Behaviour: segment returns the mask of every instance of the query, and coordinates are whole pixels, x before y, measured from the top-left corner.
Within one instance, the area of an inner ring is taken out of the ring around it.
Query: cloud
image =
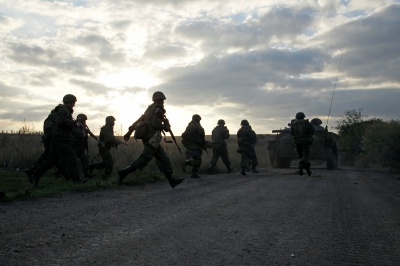
[[[106,95],[114,90],[114,89],[103,85],[103,84],[98,83],[90,81],[74,79],[72,79],[71,78],[70,83],[78,86],[84,89],[88,94],[93,95]]]

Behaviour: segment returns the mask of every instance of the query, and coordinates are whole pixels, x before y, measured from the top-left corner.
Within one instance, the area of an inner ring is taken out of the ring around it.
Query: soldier
[[[44,150],[35,163],[30,167],[31,168],[25,169],[25,174],[26,173],[29,179],[29,180],[33,182],[32,175],[35,170],[50,157],[51,147],[51,133],[53,125],[53,110],[44,121],[43,126],[43,130],[42,141],[44,148]],[[58,172],[57,170],[58,175],[57,178],[61,173],[67,179],[69,179],[68,173],[63,165],[58,161],[55,164],[56,168],[57,166]]]
[[[240,162],[241,170],[241,174],[246,176],[246,169],[251,161],[252,169],[252,173],[258,173],[257,167],[258,163],[257,157],[255,151],[255,145],[257,141],[257,137],[255,132],[252,129],[247,120],[241,120],[241,128],[238,130],[237,135],[238,147],[239,145],[238,151],[241,155],[241,164]]]
[[[202,150],[207,148],[211,146],[211,143],[205,140],[205,132],[203,128],[200,123],[201,118],[198,114],[192,115],[192,120],[187,126],[185,131],[182,135],[182,143],[186,149],[186,160],[181,163],[182,169],[186,173],[186,166],[192,166],[191,178],[201,178],[198,174],[202,161]]]
[[[107,116],[105,120],[105,125],[101,128],[99,137],[98,150],[101,157],[103,161],[89,165],[89,172],[92,176],[92,171],[95,169],[105,169],[102,177],[107,180],[112,172],[114,164],[110,151],[112,147],[118,148],[118,145],[122,143],[122,142],[116,139],[114,135],[114,127],[116,119],[112,116]]]
[[[157,91],[152,95],[153,104],[149,105],[144,114],[129,127],[129,131],[124,136],[124,140],[128,141],[131,135],[135,130],[134,138],[142,140],[144,147],[142,154],[130,165],[123,169],[118,170],[119,179],[118,180],[119,184],[121,185],[125,177],[138,169],[141,170],[154,158],[156,159],[156,164],[160,171],[164,173],[171,187],[173,188],[180,184],[185,179],[181,178],[176,178],[172,176],[173,174],[171,163],[168,157],[160,143],[162,139],[161,131],[166,131],[167,133],[170,129],[170,125],[168,120],[165,116],[166,111],[164,108],[164,101],[166,98],[162,92]]]
[[[68,172],[70,178],[75,182],[83,183],[87,180],[80,180],[79,173],[75,154],[72,146],[73,136],[72,131],[77,125],[72,117],[73,109],[77,100],[75,96],[71,94],[68,94],[63,97],[63,104],[58,105],[51,113],[51,122],[52,126],[51,133],[51,149],[49,157],[36,169],[33,172],[29,179],[31,183],[34,183],[35,188],[38,186],[38,182],[42,175],[59,161],[63,163]]]
[[[79,114],[77,117],[77,122],[79,122],[79,126],[78,126],[82,133],[83,137],[83,145],[86,151],[88,152],[88,135],[89,135],[93,138],[98,142],[99,142],[98,138],[93,134],[89,128],[86,123],[87,119],[87,116],[84,114]]]
[[[291,133],[299,158],[299,174],[303,176],[303,169],[306,169],[308,176],[311,176],[311,172],[312,173],[310,169],[311,165],[309,161],[309,150],[313,140],[313,135],[315,131],[314,126],[309,123],[308,119],[304,119],[306,115],[302,112],[298,112],[295,117],[296,119],[292,124],[291,129]]]
[[[234,169],[231,165],[228,154],[227,145],[228,144],[224,141],[230,137],[229,131],[225,125],[225,121],[221,119],[220,119],[217,124],[218,124],[212,131],[212,149],[213,155],[210,163],[209,170],[212,175],[213,173],[219,158],[220,156],[227,169],[228,173],[231,173]]]
[[[79,114],[76,119],[77,127],[73,129],[73,148],[76,156],[81,162],[83,171],[85,178],[89,179],[93,177],[89,170],[89,162],[87,154],[88,146],[88,134],[89,134],[98,141],[97,137],[90,131],[86,124],[87,116],[84,114]]]

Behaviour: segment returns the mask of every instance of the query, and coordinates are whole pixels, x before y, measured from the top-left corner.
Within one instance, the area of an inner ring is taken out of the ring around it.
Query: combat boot
[[[84,169],[83,172],[86,179],[90,179],[94,177],[94,175],[90,173],[89,169]]]
[[[259,173],[259,171],[255,168],[257,167],[253,167],[252,173]]]
[[[30,167],[32,168],[25,169],[24,171],[28,177],[30,183],[33,184],[34,179],[32,177],[34,171],[34,167]]]
[[[228,166],[227,169],[228,173],[233,173],[231,172],[235,171],[235,168],[230,166]]]
[[[194,178],[200,178],[202,177],[198,175],[197,172],[192,172],[191,176],[189,177]]]
[[[304,168],[305,168],[308,175],[309,176],[311,176],[312,172],[310,169],[311,165],[309,162],[307,163],[306,163]]]
[[[211,164],[210,165],[208,169],[210,174],[214,174],[216,172],[214,171],[216,166]]]
[[[132,164],[127,167],[123,169],[121,169],[117,171],[118,177],[118,184],[121,185],[122,185],[122,183],[125,177],[130,173],[134,172],[136,169],[136,167],[132,166]]]
[[[186,173],[186,166],[189,165],[189,161],[186,160],[186,161],[181,162],[182,171],[185,173]]]
[[[299,171],[299,175],[302,176],[303,174],[303,164],[301,163],[298,164]]]
[[[246,167],[242,167],[241,170],[241,172],[239,172],[243,175],[246,175]]]
[[[88,171],[90,175],[94,176],[93,173],[94,168],[95,170],[95,165],[91,164],[93,165],[89,165]]]
[[[168,180],[171,187],[172,188],[176,187],[177,186],[184,181],[184,180],[183,176],[182,178],[176,178],[172,177],[172,174],[165,174],[167,179]]]

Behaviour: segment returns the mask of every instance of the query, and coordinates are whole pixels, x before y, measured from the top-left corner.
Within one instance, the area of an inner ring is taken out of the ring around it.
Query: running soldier
[[[164,108],[164,101],[166,98],[162,92],[156,91],[152,97],[153,103],[148,107],[143,115],[129,127],[129,131],[124,136],[124,140],[128,141],[132,133],[135,131],[134,138],[142,140],[144,147],[142,154],[130,165],[123,169],[118,170],[118,174],[119,178],[117,182],[121,185],[125,177],[129,174],[139,169],[140,170],[147,166],[150,161],[154,158],[156,159],[156,164],[158,168],[165,176],[169,182],[170,186],[173,188],[179,185],[184,179],[173,177],[173,172],[170,160],[160,143],[162,139],[161,132],[163,131],[168,132],[170,128],[169,120],[165,116],[166,111]]]
[[[60,161],[68,171],[68,177],[75,182],[82,183],[88,181],[80,179],[78,167],[74,151],[72,147],[73,135],[72,133],[73,129],[77,127],[77,123],[72,119],[73,108],[77,100],[75,96],[71,94],[68,94],[63,97],[63,104],[59,104],[51,113],[51,149],[49,157],[37,167],[29,178],[30,182],[36,187],[38,186],[38,182],[44,173],[55,165]]]

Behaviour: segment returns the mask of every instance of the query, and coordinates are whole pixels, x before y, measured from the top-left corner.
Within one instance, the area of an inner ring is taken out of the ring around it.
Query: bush
[[[364,152],[360,157],[360,161],[369,166],[381,168],[381,167],[400,168],[400,121],[390,120],[392,121],[386,122],[380,121],[376,123],[369,125],[365,130],[362,140],[362,148]]]

